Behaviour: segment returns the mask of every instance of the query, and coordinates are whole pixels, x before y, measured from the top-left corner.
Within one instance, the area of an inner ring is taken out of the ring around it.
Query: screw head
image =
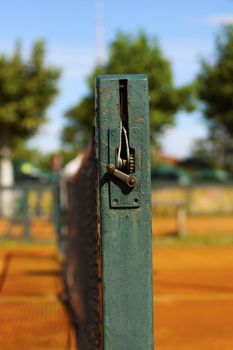
[[[132,188],[136,187],[137,183],[137,180],[135,176],[131,175],[130,175],[127,181],[127,185]]]
[[[107,171],[111,174],[113,174],[115,170],[115,165],[110,163],[110,164],[107,165]]]

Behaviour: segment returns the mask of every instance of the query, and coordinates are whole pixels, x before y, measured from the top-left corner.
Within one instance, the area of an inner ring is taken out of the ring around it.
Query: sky
[[[63,72],[59,85],[60,93],[53,104],[48,110],[49,122],[41,128],[37,135],[29,144],[45,152],[57,150],[61,146],[60,134],[65,122],[64,112],[79,101],[87,91],[86,78],[95,65],[97,56],[101,54],[106,59],[109,45],[114,39],[117,32],[121,31],[135,35],[143,29],[149,36],[157,36],[165,56],[171,60],[175,84],[180,86],[193,80],[200,69],[200,62],[201,58],[212,60],[214,52],[214,38],[221,25],[233,23],[233,0],[197,0],[193,1],[181,0],[165,0],[161,1],[151,0],[42,0],[38,1],[24,0],[0,0],[0,52],[11,54],[16,40],[20,40],[23,45],[24,56],[27,58],[34,41],[43,38],[46,42],[46,59],[47,63],[60,67]],[[177,126],[167,130],[161,138],[163,149],[166,154],[177,157],[184,157],[189,155],[194,140],[207,136],[207,126],[200,112],[195,112],[191,114],[178,113],[176,117]],[[100,18],[103,28],[102,43],[98,44],[96,28]]]

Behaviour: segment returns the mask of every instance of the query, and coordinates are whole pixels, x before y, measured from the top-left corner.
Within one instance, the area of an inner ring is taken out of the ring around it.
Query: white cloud
[[[214,25],[224,25],[233,24],[233,14],[229,14],[225,15],[218,15],[208,16],[204,18],[204,22],[205,24]]]

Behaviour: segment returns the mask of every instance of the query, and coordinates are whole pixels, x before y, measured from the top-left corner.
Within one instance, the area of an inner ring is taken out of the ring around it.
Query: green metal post
[[[25,240],[29,240],[31,239],[30,232],[30,215],[29,210],[30,210],[28,201],[29,199],[29,191],[27,186],[24,186],[23,189],[24,192],[23,193],[24,200],[23,203],[23,236]]]
[[[150,168],[148,88],[148,82],[145,75],[103,75],[96,78],[96,108],[98,157],[99,171],[100,227],[102,266],[102,288],[103,350],[153,350],[153,308],[151,231]],[[117,174],[106,170],[109,164],[114,165],[120,172],[120,179]],[[130,175],[136,182],[130,187],[127,183]],[[118,162],[121,157],[122,163]],[[131,162],[128,167],[127,162]]]

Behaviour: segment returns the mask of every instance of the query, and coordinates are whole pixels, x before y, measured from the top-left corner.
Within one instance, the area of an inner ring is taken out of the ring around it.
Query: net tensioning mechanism
[[[141,195],[140,192],[140,179],[141,157],[140,152],[141,148],[140,127],[139,129],[140,120],[138,117],[138,111],[134,112],[131,106],[132,101],[134,97],[128,79],[118,79],[118,87],[115,91],[116,107],[117,114],[116,117],[116,122],[119,128],[109,129],[109,137],[108,141],[109,153],[109,161],[106,165],[107,172],[110,174],[110,204],[112,208],[118,208],[123,207],[136,208],[140,206]],[[116,94],[116,90],[119,92]]]

